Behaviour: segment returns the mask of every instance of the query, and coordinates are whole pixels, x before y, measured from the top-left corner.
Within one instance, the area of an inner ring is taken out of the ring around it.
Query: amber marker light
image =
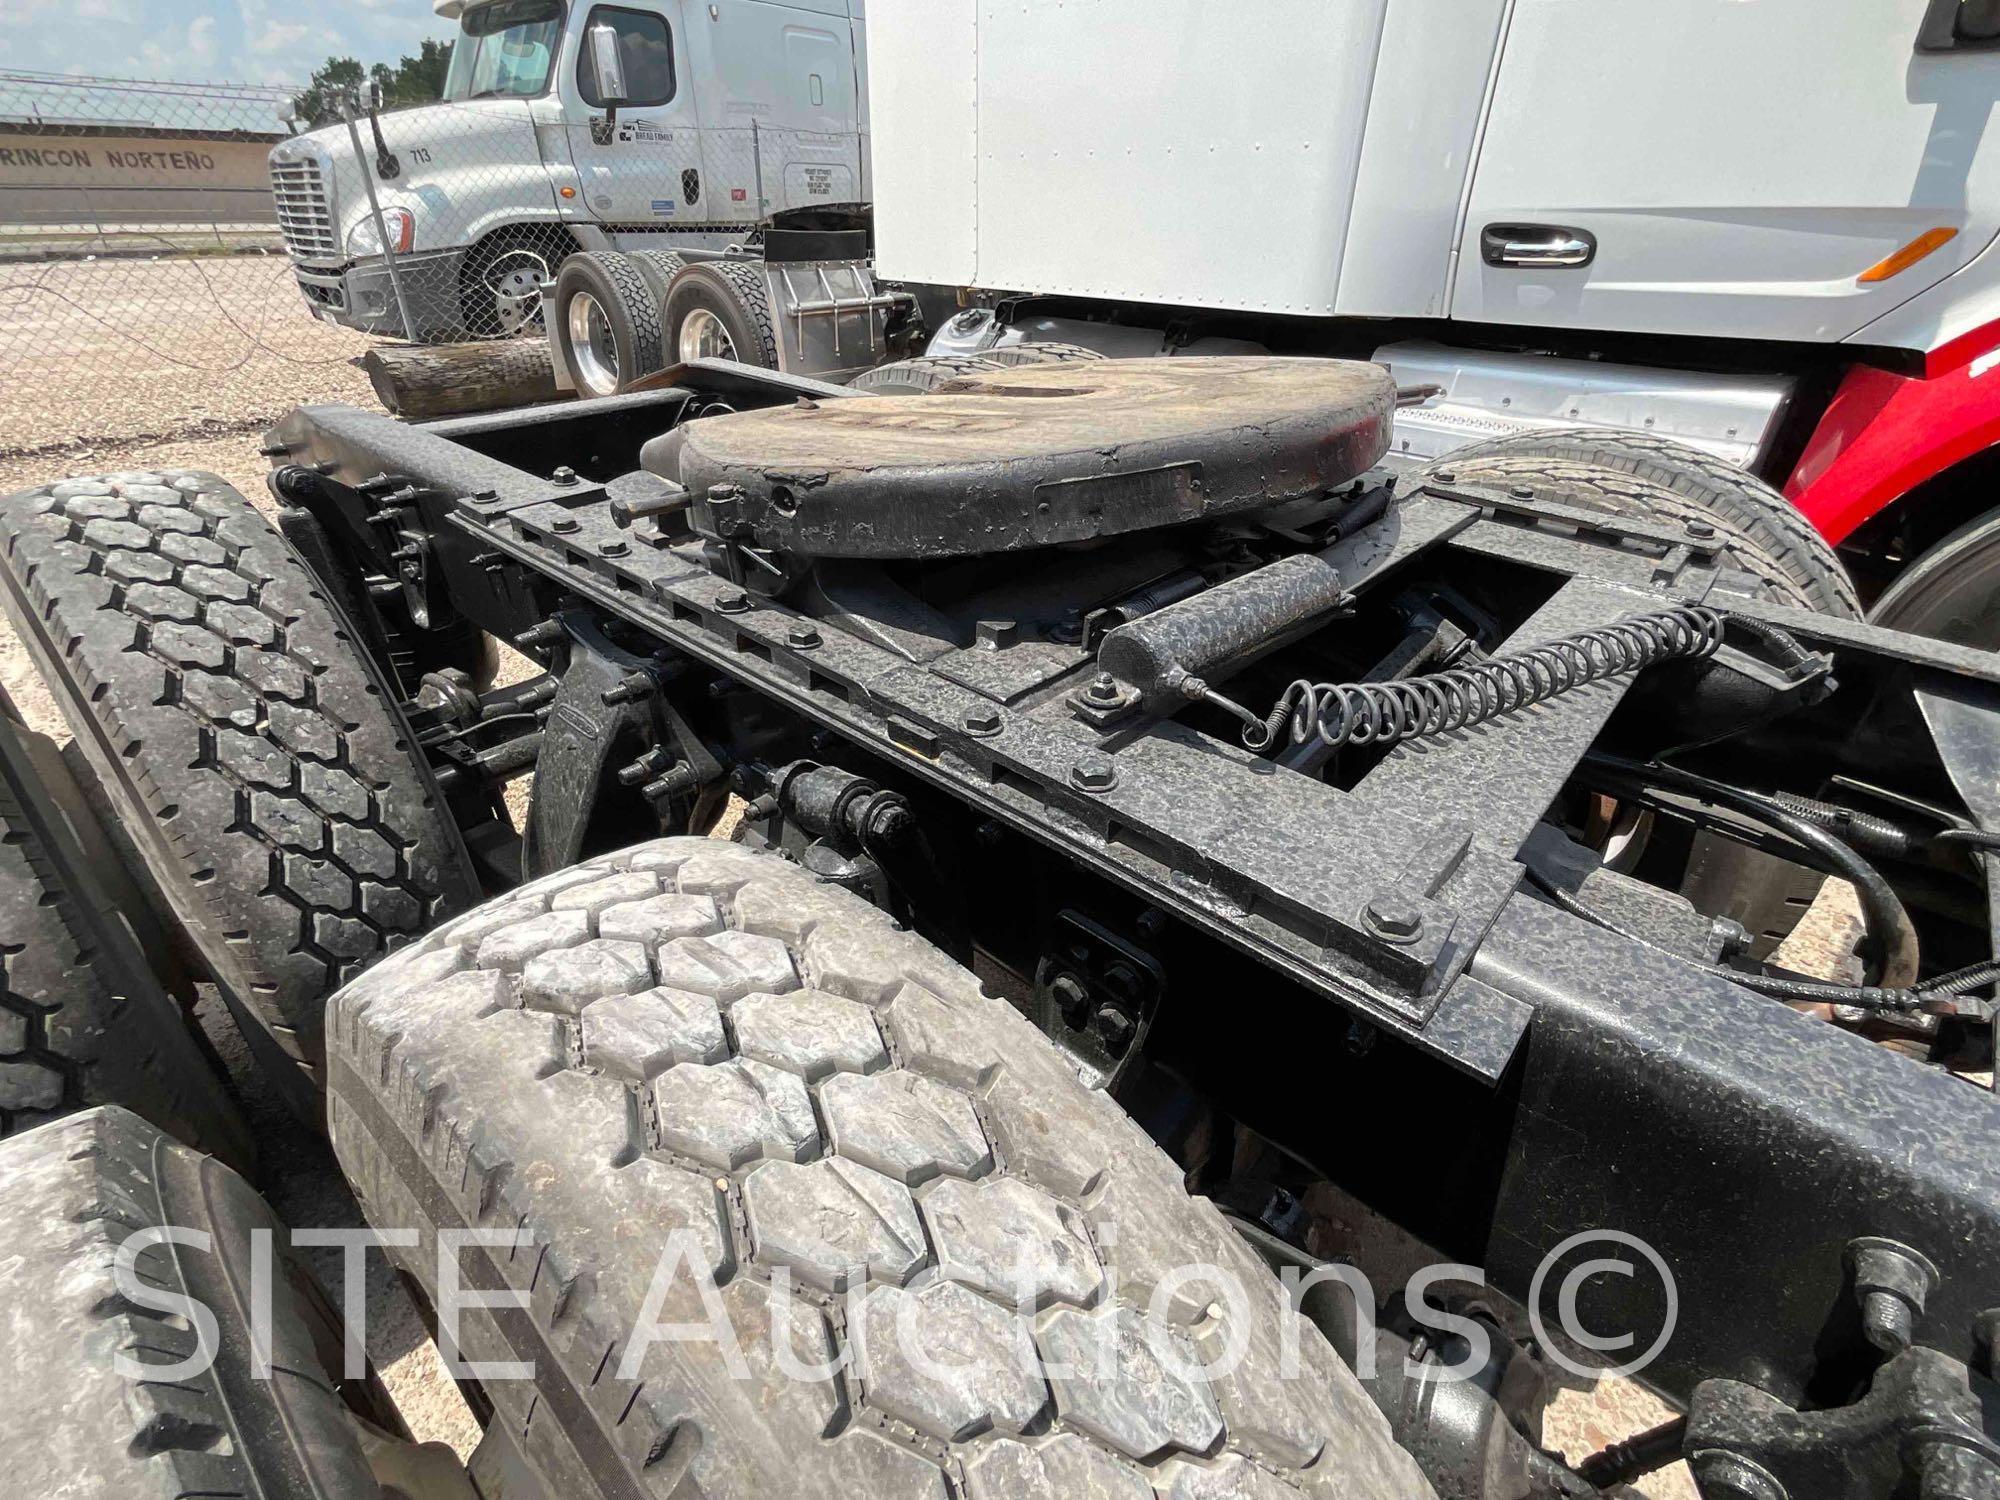
[[[1940,226],[1929,230],[1863,272],[1858,278],[1860,284],[1872,284],[1889,280],[1919,262],[1956,237],[1959,232],[1954,228]]]

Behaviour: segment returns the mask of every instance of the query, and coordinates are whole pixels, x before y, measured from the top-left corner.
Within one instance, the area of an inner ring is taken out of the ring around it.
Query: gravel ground
[[[374,404],[367,379],[352,362],[373,342],[364,336],[313,321],[282,255],[236,256],[0,263],[0,465],[39,455],[56,468],[95,466],[108,448],[145,437],[170,443],[198,436],[248,433],[298,404],[338,400]]]

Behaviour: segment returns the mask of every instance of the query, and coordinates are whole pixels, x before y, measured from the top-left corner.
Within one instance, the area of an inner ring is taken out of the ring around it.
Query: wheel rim
[[[677,337],[677,353],[679,361],[684,363],[701,358],[716,358],[736,360],[738,356],[727,328],[715,314],[703,307],[692,310],[682,322]]]
[[[524,248],[515,248],[498,257],[487,269],[482,281],[490,296],[492,315],[497,331],[502,335],[511,336],[538,325],[541,317],[540,288],[552,275],[547,259],[538,252]]]
[[[2000,649],[2000,514],[1985,517],[1946,540],[1909,567],[1876,602],[1868,617],[1871,624],[1987,650]]]
[[[616,393],[620,382],[620,364],[615,339],[603,307],[588,291],[579,291],[571,299],[567,308],[566,319],[573,372],[579,384],[595,396]]]

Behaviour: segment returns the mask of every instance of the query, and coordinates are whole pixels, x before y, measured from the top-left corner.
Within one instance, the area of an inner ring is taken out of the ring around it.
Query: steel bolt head
[[[628,554],[630,550],[629,544],[623,541],[606,541],[600,545],[600,554],[606,557],[620,557]]]
[[[1072,766],[1070,776],[1072,785],[1081,790],[1096,793],[1109,791],[1116,786],[1118,778],[1116,765],[1110,756],[1102,753],[1091,753],[1077,760]]]
[[[1410,940],[1420,935],[1423,928],[1422,910],[1412,899],[1398,892],[1386,891],[1375,895],[1365,907],[1363,915],[1369,926],[1383,936],[1396,940]]]
[[[822,642],[820,634],[811,624],[799,623],[788,627],[786,640],[789,646],[796,649],[807,650],[818,647]]]
[[[721,612],[727,614],[736,614],[746,612],[750,607],[750,598],[743,590],[725,591],[716,598],[716,608]]]
[[[1099,672],[1088,685],[1087,696],[1092,700],[1098,702],[1108,702],[1115,701],[1120,693],[1116,679],[1108,672]]]
[[[1534,498],[1535,491],[1532,486],[1524,484],[1512,486],[1510,493],[1515,499],[1528,500]]]
[[[1432,477],[1438,481],[1447,484],[1456,483],[1456,475],[1454,470],[1437,470]]]
[[[1065,1025],[1074,1030],[1083,1030],[1089,1022],[1089,991],[1083,982],[1074,974],[1060,973],[1049,982],[1048,991],[1050,998],[1056,1005]]]
[[[1717,528],[1713,523],[1704,519],[1696,518],[1688,521],[1685,526],[1686,533],[1691,537],[1702,540],[1713,539],[1717,534]]]
[[[1003,717],[998,709],[982,706],[967,710],[962,717],[963,726],[967,733],[984,737],[998,734],[1003,726]]]
[[[571,534],[579,530],[579,521],[573,516],[565,515],[555,519],[550,526],[551,531],[558,534]]]
[[[565,486],[575,485],[578,481],[578,475],[574,469],[566,465],[556,467],[551,476],[552,482],[558,485]]]

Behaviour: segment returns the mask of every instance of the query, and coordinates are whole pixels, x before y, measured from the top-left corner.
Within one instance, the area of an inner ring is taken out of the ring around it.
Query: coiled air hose
[[[1661,661],[1710,657],[1721,645],[1724,624],[1718,612],[1701,606],[1679,606],[1631,616],[1611,625],[1578,632],[1521,651],[1488,657],[1437,672],[1401,679],[1343,683],[1292,682],[1269,713],[1261,718],[1203,684],[1184,688],[1188,696],[1203,698],[1244,721],[1243,742],[1251,750],[1269,750],[1289,722],[1291,742],[1301,744],[1315,738],[1328,747],[1371,744],[1381,746],[1465,728],[1545,701],[1597,681],[1636,672]]]

